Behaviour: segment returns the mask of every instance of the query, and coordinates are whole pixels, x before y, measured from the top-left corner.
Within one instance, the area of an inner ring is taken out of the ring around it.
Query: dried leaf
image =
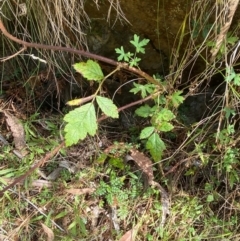
[[[143,173],[147,180],[147,185],[149,185],[156,188],[160,191],[161,195],[162,213],[161,225],[162,227],[165,223],[166,218],[169,213],[170,215],[170,207],[169,196],[168,194],[162,186],[158,183],[154,181],[154,177],[152,165],[153,164],[151,160],[143,153],[134,148],[130,149],[131,156],[127,155],[125,159],[126,161],[131,160],[133,160],[138,167]],[[110,153],[113,151],[111,150],[116,150],[116,146],[112,145],[103,151],[106,153]],[[132,230],[129,230],[123,237],[125,238],[130,237]],[[127,145],[123,143],[118,143],[118,149],[122,148]],[[120,239],[121,241],[124,240],[132,240],[130,239]]]
[[[138,228],[138,226],[137,224],[134,228],[126,232],[119,240],[120,241],[133,241],[135,240],[136,232]]]
[[[137,165],[147,177],[148,179],[148,183],[150,183],[152,182],[154,178],[152,166],[152,161],[146,156],[142,153],[135,149],[131,149],[131,155],[134,161]]]
[[[5,111],[3,112],[6,117],[6,121],[12,132],[14,139],[15,148],[20,151],[24,149],[26,146],[25,138],[25,134],[23,126],[19,119],[18,119],[14,116],[10,114]],[[23,153],[20,154],[24,155]]]
[[[92,208],[91,223],[92,227],[97,227],[99,216],[101,212],[99,208],[99,206],[95,206]]]
[[[51,229],[45,225],[46,224],[41,223],[42,226],[44,231],[47,235],[47,241],[53,241],[54,239],[54,234],[52,230],[53,229]]]
[[[66,189],[66,192],[70,194],[77,195],[90,194],[94,192],[96,190],[93,188],[88,188],[78,189],[72,188],[70,189]]]
[[[162,218],[161,225],[162,227],[165,223],[166,218],[169,213],[170,215],[170,205],[168,193],[165,190],[160,184],[154,181],[153,169],[152,168],[152,163],[150,159],[142,153],[135,149],[132,149],[131,151],[131,155],[134,161],[137,165],[143,172],[147,177],[148,179],[148,184],[154,187],[157,187],[159,190],[161,194],[162,214]]]
[[[230,0],[226,3],[228,4],[224,7],[229,11],[227,11],[227,15],[225,12],[222,14],[226,15],[221,19],[226,19],[224,23],[222,24],[220,33],[218,35],[216,40],[215,41],[215,48],[210,52],[212,53],[211,62],[213,62],[214,61],[219,50],[224,40],[231,25],[234,15],[239,3],[239,0]]]

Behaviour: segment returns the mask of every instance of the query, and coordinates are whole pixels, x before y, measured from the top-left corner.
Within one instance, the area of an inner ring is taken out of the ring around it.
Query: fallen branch
[[[27,47],[31,47],[41,49],[46,49],[56,51],[62,51],[80,55],[89,58],[101,61],[107,63],[111,65],[120,67],[121,68],[129,71],[139,75],[146,79],[148,81],[162,88],[161,84],[152,77],[139,69],[132,67],[125,63],[115,61],[111,59],[82,50],[78,50],[71,48],[59,46],[54,46],[42,44],[34,43],[27,42],[17,38],[12,35],[8,32],[3,24],[3,23],[0,19],[0,29],[5,36],[13,41],[22,45],[26,48]]]

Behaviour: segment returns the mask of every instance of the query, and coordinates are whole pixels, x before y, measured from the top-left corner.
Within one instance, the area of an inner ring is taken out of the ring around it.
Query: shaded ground
[[[218,176],[214,169],[210,169],[212,164],[206,166],[194,155],[189,156],[182,148],[172,160],[171,156],[186,139],[186,132],[180,124],[171,135],[166,135],[165,139],[168,143],[168,150],[165,157],[170,157],[165,163],[153,165],[154,179],[161,184],[171,199],[171,211],[162,227],[163,207],[163,193],[159,190],[149,186],[143,171],[134,161],[126,162],[125,157],[135,148],[141,151],[142,158],[149,158],[147,153],[138,137],[140,130],[146,123],[135,118],[131,112],[124,112],[119,121],[107,120],[100,125],[99,134],[93,138],[88,138],[83,142],[71,148],[63,148],[54,158],[50,160],[37,172],[26,179],[23,185],[18,185],[11,189],[2,199],[5,208],[2,212],[1,227],[2,225],[1,238],[8,240],[44,240],[49,239],[74,240],[119,240],[121,236],[127,238],[130,234],[128,230],[137,231],[137,240],[188,240],[192,238],[196,240],[206,240],[217,235],[228,235],[228,240],[236,240],[239,226],[237,214],[239,210],[237,205],[239,200],[238,188],[228,189],[228,200],[218,195],[227,188],[223,182],[215,191],[213,183],[209,182],[209,176]],[[30,165],[39,159],[61,142],[63,133],[62,124],[63,113],[67,112],[66,107],[57,112],[57,100],[50,90],[50,94],[43,103],[39,89],[46,87],[45,83],[40,81],[33,90],[32,95],[40,98],[30,98],[25,87],[18,88],[16,84],[10,88],[5,88],[1,100],[1,109],[22,121],[25,133],[26,151],[22,159],[14,154],[16,148],[12,129],[8,127],[5,114],[1,114],[1,167],[5,172],[1,177],[1,182],[6,184],[13,181],[12,177],[16,177],[27,171]],[[186,146],[189,152],[195,152],[194,144]],[[114,140],[123,143],[114,145]],[[202,156],[211,155],[215,153],[207,153]],[[9,86],[12,80],[8,80]]]

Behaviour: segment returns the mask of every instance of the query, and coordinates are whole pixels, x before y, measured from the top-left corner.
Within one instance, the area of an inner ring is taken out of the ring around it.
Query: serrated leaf
[[[181,96],[182,92],[183,91],[177,91],[173,93],[171,97],[171,100],[174,107],[176,108],[181,104],[183,103],[184,99],[185,98]]]
[[[151,156],[153,157],[154,161],[159,161],[161,158],[163,152],[166,148],[166,147],[163,141],[162,141],[157,133],[153,133],[149,138],[146,144],[146,148],[150,151]]]
[[[101,69],[100,65],[96,62],[92,60],[88,60],[87,62],[82,62],[74,64],[73,66],[75,70],[83,75],[83,77],[87,79],[88,80],[94,80],[100,82],[104,77],[104,76]]]
[[[117,111],[117,106],[113,103],[111,99],[104,97],[100,96],[96,96],[96,100],[100,108],[103,112],[104,114],[113,118],[118,118],[119,116],[118,109]]]
[[[152,126],[148,127],[146,127],[141,131],[140,135],[140,139],[146,139],[147,138],[154,132],[155,128]]]
[[[234,84],[235,85],[240,86],[240,74],[236,74],[236,75],[233,82]]]
[[[165,132],[167,132],[173,129],[174,127],[171,123],[167,122],[165,122],[165,121],[161,123],[157,128],[157,130]]]
[[[164,108],[158,113],[157,120],[159,122],[166,121],[170,121],[175,118],[175,115],[169,110],[165,108]]]
[[[131,89],[130,92],[136,94],[139,92],[141,93],[142,98],[145,98],[147,95],[147,93],[152,94],[155,89],[155,85],[151,84],[142,85],[142,84],[133,83],[134,87],[134,88]]]
[[[236,74],[234,70],[233,71],[232,67],[226,67],[226,76],[225,80],[228,84],[230,82],[235,78]]]
[[[139,41],[139,36],[135,34],[134,35],[134,40],[131,40],[130,43],[134,45],[136,49],[136,53],[140,53],[140,52],[144,54],[145,52],[145,48],[142,47],[146,46],[149,41],[149,39],[144,39],[141,41]]]
[[[141,60],[141,58],[136,57],[132,59],[129,63],[130,63],[130,67],[137,66],[138,66],[138,62],[142,61]]]
[[[135,110],[135,114],[141,117],[145,118],[150,116],[153,112],[151,107],[147,105],[143,105],[145,106],[142,106]]]
[[[122,61],[124,58],[126,54],[125,53],[123,46],[120,47],[122,48],[116,48],[115,51],[118,55],[119,53],[118,60],[118,61]]]
[[[70,146],[77,143],[79,140],[83,140],[87,135],[88,134],[92,136],[96,134],[97,128],[97,123],[94,105],[92,103],[88,103],[88,104],[82,106],[71,111],[67,114],[65,115],[64,119],[67,123],[64,130],[66,134],[65,133],[66,146]]]
[[[115,51],[118,55],[119,53],[118,60],[118,61],[122,61],[123,60],[127,62],[129,62],[130,59],[133,54],[129,52],[125,53],[123,46],[120,47],[122,48],[116,48]]]

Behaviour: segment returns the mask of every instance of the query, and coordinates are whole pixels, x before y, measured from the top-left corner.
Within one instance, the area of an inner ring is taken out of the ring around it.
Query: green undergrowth
[[[91,60],[78,62],[73,65],[74,70],[83,76],[93,88],[91,95],[69,101],[67,111],[56,116],[51,113],[49,119],[38,113],[32,115],[23,121],[27,153],[22,159],[15,155],[13,144],[1,146],[0,159],[1,163],[0,176],[1,187],[11,183],[14,178],[23,174],[38,160],[64,140],[67,145],[55,157],[50,160],[37,172],[27,177],[24,182],[14,186],[1,197],[0,239],[23,240],[118,240],[132,230],[136,235],[134,240],[197,240],[239,240],[239,217],[240,213],[239,180],[240,169],[239,162],[239,94],[240,78],[238,72],[238,65],[235,58],[238,48],[238,39],[236,35],[238,28],[227,34],[221,46],[216,46],[216,33],[219,33],[219,26],[211,19],[208,7],[204,5],[207,14],[195,14],[202,9],[197,0],[194,7],[186,17],[179,32],[177,45],[173,49],[169,76],[154,75],[148,80],[135,81],[129,80],[131,84],[126,95],[134,95],[138,101],[124,104],[119,110],[114,98],[102,87],[124,64],[139,71],[139,64],[149,40],[135,35],[130,42],[135,48],[135,52],[129,52],[123,45],[115,49],[118,61],[123,61],[112,72],[105,74],[98,62]],[[161,223],[164,208],[163,201],[163,193],[149,185],[144,171],[149,170],[143,163],[150,160],[155,182],[159,183],[168,194],[170,209],[165,221]],[[136,121],[132,128],[119,125],[120,111],[127,111],[130,104],[134,104],[131,114]],[[205,63],[202,72],[193,75],[189,69],[189,63],[194,70],[194,65],[199,59]],[[126,160],[133,150],[138,150],[143,164]],[[107,151],[112,145],[115,141],[121,148],[111,150],[111,154]],[[60,166],[64,164],[57,178],[53,178],[53,174]],[[220,48],[216,56],[210,56],[216,48]],[[221,80],[216,84],[212,81],[217,76]],[[9,136],[8,140],[11,144],[13,137]],[[183,42],[188,35],[190,41]]]

